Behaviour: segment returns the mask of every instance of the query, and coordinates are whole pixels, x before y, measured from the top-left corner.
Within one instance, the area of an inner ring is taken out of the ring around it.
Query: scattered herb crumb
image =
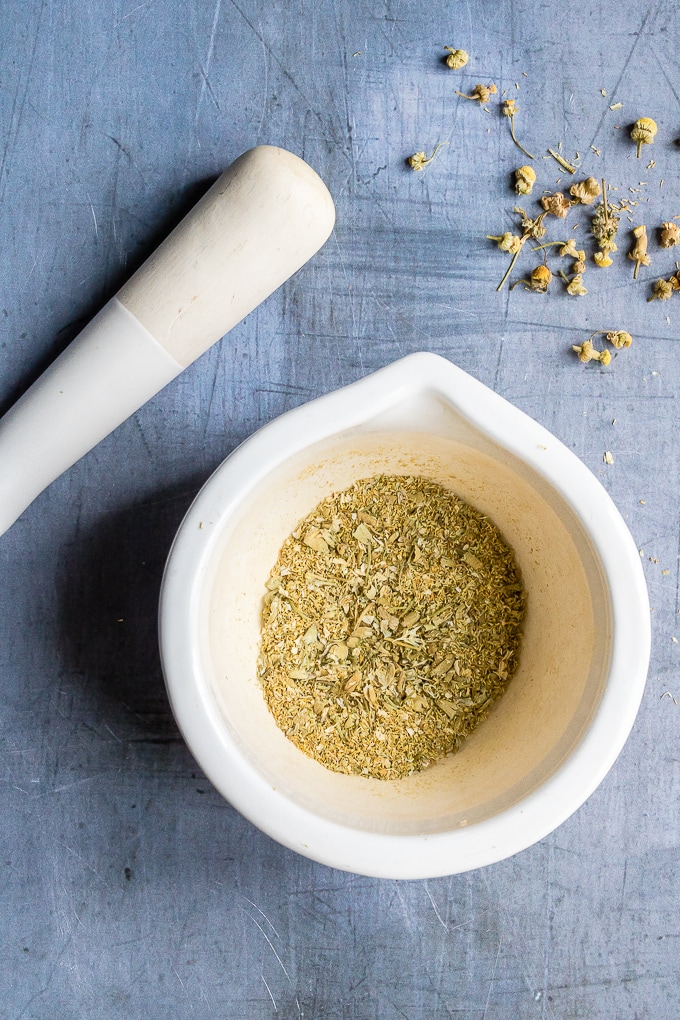
[[[563,169],[572,174],[576,174],[577,168],[565,160],[558,152],[551,148],[547,149],[549,155],[553,157]],[[559,143],[560,147],[561,143]]]

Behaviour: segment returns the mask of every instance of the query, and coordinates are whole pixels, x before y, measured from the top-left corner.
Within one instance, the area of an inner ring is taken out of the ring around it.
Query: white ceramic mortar
[[[288,847],[327,865],[371,876],[414,879],[458,873],[503,859],[542,839],[581,806],[611,768],[633,725],[644,688],[650,649],[649,605],[640,559],[630,533],[606,491],[580,460],[538,423],[443,358],[423,353],[405,358],[359,382],[289,412],[256,433],[221,465],[201,490],[180,528],[167,563],[160,601],[160,645],[167,688],[176,719],[196,759],[216,788],[255,825]],[[458,753],[407,779],[389,782],[336,774],[304,755],[280,732],[267,708],[256,677],[261,605],[266,581],[284,539],[321,499],[360,478],[382,473],[423,475],[444,485],[491,517],[515,552],[529,597],[519,668],[502,700]]]

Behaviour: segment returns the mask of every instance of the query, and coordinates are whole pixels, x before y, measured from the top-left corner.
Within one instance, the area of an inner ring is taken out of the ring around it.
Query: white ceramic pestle
[[[302,159],[278,147],[260,146],[245,152],[230,166],[162,244],[0,421],[0,534],[5,532],[40,492],[187,367],[300,268],[325,242],[334,226],[334,203],[324,183]]]

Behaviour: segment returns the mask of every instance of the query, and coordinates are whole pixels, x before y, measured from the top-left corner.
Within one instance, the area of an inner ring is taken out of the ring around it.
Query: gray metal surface
[[[169,1017],[331,1020],[528,1020],[532,1018],[676,1018],[680,1012],[679,823],[679,555],[678,320],[680,298],[647,304],[653,280],[674,270],[674,256],[658,247],[656,227],[680,212],[679,18],[676,3],[398,2],[219,0],[179,4],[164,0],[73,0],[57,4],[6,0],[0,12],[0,410],[6,409],[187,209],[206,182],[245,149],[259,142],[281,144],[306,158],[326,180],[337,202],[337,231],[320,254],[228,337],[45,492],[0,541],[0,1015],[15,1020]],[[538,846],[483,871],[436,881],[403,883],[363,879],[317,866],[268,840],[220,799],[196,767],[169,714],[156,649],[155,614],[162,567],[174,532],[198,486],[239,441],[277,414],[418,349],[442,353],[549,427],[595,471],[624,514],[641,549],[651,597],[655,648],[640,717],[618,763],[587,805]],[[484,237],[512,227],[510,172],[524,161],[495,102],[488,113],[453,93],[478,82],[495,82],[520,104],[516,134],[535,155],[541,193],[561,175],[545,149],[555,145],[635,200],[634,221],[648,223],[653,262],[632,285],[632,262],[586,272],[586,298],[494,290],[507,262]],[[569,347],[602,327],[625,329],[636,339],[606,370],[577,363]],[[656,144],[637,161],[626,128],[641,114],[659,122]],[[469,50],[470,65],[455,75],[440,63],[445,43]],[[407,155],[449,141],[422,175],[405,168]]]

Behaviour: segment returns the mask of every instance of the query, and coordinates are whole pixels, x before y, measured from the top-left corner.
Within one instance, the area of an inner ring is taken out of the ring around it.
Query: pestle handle
[[[332,198],[318,175],[300,158],[277,147],[261,146],[245,152],[222,175],[188,215],[117,294],[119,301],[145,326],[160,345],[185,368],[290,277],[324,244],[333,228],[335,214]]]
[[[189,365],[299,269],[325,243],[334,225],[334,206],[328,190],[315,171],[295,155],[275,146],[259,146],[244,153],[228,168],[163,243],[0,421],[0,534],[7,530],[39,493]]]

